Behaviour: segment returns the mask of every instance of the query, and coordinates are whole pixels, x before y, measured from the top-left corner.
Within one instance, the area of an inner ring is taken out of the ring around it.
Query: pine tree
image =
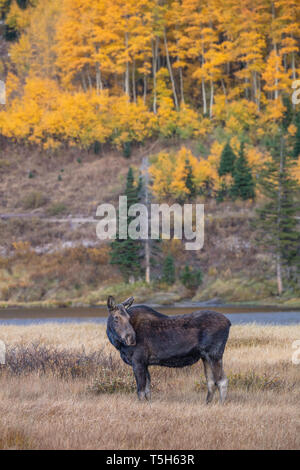
[[[233,198],[240,198],[243,200],[253,199],[255,196],[254,183],[251,171],[244,153],[244,143],[241,143],[240,151],[239,156],[235,163],[233,175],[233,184],[230,189],[230,193]]]
[[[282,98],[282,102],[285,108],[284,111],[283,115],[281,119],[281,123],[284,133],[287,133],[290,125],[292,123],[294,114],[291,101],[290,96],[285,94]]]
[[[279,295],[281,295],[283,288],[283,278],[285,273],[286,282],[300,275],[300,255],[299,251],[300,241],[300,234],[297,228],[297,221],[296,216],[299,205],[299,188],[296,182],[291,175],[291,170],[294,164],[293,160],[286,152],[286,142],[281,130],[280,134],[275,137],[271,145],[272,160],[266,163],[260,183],[262,192],[267,200],[264,206],[257,210],[257,226],[260,236],[260,241],[264,246],[274,257],[276,261],[277,281]]]
[[[191,165],[188,159],[186,161],[186,165],[185,167],[187,172],[186,181],[185,185],[188,190],[188,196],[190,200],[194,200],[193,199],[196,195],[196,187],[193,178],[193,170]]]
[[[296,125],[297,129],[295,137],[295,141],[293,153],[293,156],[295,160],[299,158],[300,156],[300,112],[298,112],[296,116]]]
[[[216,199],[217,203],[219,203],[224,202],[224,201],[228,194],[228,189],[226,184],[224,180],[222,180],[221,183],[220,187],[217,192],[216,195]]]
[[[191,289],[195,289],[202,283],[203,279],[203,274],[201,270],[202,269],[192,269],[187,265],[186,265],[183,270],[180,274],[180,279],[182,283],[186,288]]]
[[[170,253],[165,259],[163,265],[163,273],[162,280],[165,282],[169,285],[170,285],[174,284],[175,280],[175,270],[174,259],[172,255]]]
[[[120,239],[118,230],[116,240],[111,243],[111,248],[110,263],[118,266],[126,282],[127,280],[138,278],[141,274],[140,260],[141,242],[137,240],[133,240],[128,237],[127,239]],[[132,168],[130,167],[128,171],[125,194],[127,197],[127,213],[130,206],[139,202],[140,183],[137,185],[134,184],[134,177]],[[131,217],[127,217],[127,229],[133,218]]]
[[[226,176],[224,175],[229,174],[233,175],[236,156],[233,151],[229,143],[230,142],[227,142],[223,149],[221,156],[220,163],[218,170],[219,177],[220,176]]]
[[[288,168],[284,168],[282,176],[282,199],[281,203],[283,216],[280,222],[280,247],[281,247],[283,263],[287,270],[287,275],[289,279],[294,278],[293,274],[297,275],[300,274],[300,233],[297,229],[298,223],[296,216],[298,212],[299,204],[299,188],[296,181],[290,176],[290,170],[293,165]]]

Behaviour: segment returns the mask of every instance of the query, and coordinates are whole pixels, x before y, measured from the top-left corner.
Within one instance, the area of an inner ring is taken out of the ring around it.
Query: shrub
[[[109,393],[109,394],[121,392],[122,393],[133,393],[136,389],[132,373],[129,372],[115,371],[110,368],[102,368],[99,375],[89,388],[89,392],[90,391],[97,394],[105,393]]]
[[[180,279],[182,283],[186,288],[191,289],[195,289],[202,283],[203,279],[203,274],[201,270],[202,269],[196,269],[198,270],[191,269],[187,264],[180,274]]]
[[[67,211],[67,207],[63,203],[57,202],[58,203],[53,203],[48,209],[47,211],[50,216],[55,216],[66,212]]]
[[[123,156],[126,158],[130,158],[131,154],[131,143],[130,141],[126,141],[125,143],[124,141],[122,148],[123,152]]]
[[[173,256],[169,254],[165,259],[164,261],[163,268],[163,274],[162,278],[163,282],[165,282],[169,285],[170,285],[174,284],[175,280],[175,271],[174,260]]]
[[[35,209],[40,207],[46,204],[47,203],[47,199],[45,195],[40,192],[36,191],[35,191],[26,195],[23,200],[23,204],[22,204],[24,209]]]
[[[59,350],[53,347],[42,345],[37,343],[33,343],[28,345],[18,345],[7,350],[6,355],[6,362],[4,370],[13,375],[25,375],[34,372],[45,374],[49,374],[63,378],[89,377],[97,373],[99,369],[110,369],[115,370],[117,366],[112,360],[110,356],[106,356],[100,351],[87,354],[84,350],[78,351]]]

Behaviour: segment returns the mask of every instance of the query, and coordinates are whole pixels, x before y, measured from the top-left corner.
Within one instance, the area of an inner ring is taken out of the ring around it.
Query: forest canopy
[[[300,4],[298,0],[64,0],[44,0],[19,1],[0,0],[0,7],[10,45],[7,60],[2,59],[2,74],[6,74],[7,92],[7,106],[0,114],[0,132],[12,141],[38,144],[47,149],[54,149],[64,144],[87,148],[94,144],[108,142],[121,148],[129,142],[143,142],[153,136],[171,137],[176,135],[181,139],[198,138],[208,134],[218,127],[222,128],[224,139],[239,139],[247,133],[250,149],[268,134],[276,132],[278,121],[284,113],[283,96],[292,94],[292,83],[300,74],[299,40],[300,36]],[[290,133],[296,132],[295,126],[291,126]]]

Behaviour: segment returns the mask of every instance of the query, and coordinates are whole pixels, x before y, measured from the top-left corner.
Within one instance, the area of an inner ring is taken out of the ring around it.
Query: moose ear
[[[127,308],[131,306],[134,301],[134,297],[131,297],[129,298],[123,302],[122,303],[125,308]]]
[[[116,304],[115,300],[113,296],[109,296],[107,302],[108,311],[109,310],[114,310],[116,306]]]

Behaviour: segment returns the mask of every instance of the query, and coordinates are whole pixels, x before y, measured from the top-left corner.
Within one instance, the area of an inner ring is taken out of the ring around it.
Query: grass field
[[[130,368],[124,364],[106,338],[104,327],[91,324],[69,325],[48,324],[33,326],[0,326],[0,338],[7,346],[6,365],[0,366],[0,449],[244,449],[300,449],[300,365],[292,364],[292,342],[300,338],[300,326],[266,326],[248,325],[232,327],[229,342],[224,356],[225,369],[229,378],[229,392],[226,405],[220,406],[216,396],[212,405],[205,405],[206,393],[202,363],[183,369],[152,368],[153,395],[151,403],[139,403],[136,397],[133,376]]]

